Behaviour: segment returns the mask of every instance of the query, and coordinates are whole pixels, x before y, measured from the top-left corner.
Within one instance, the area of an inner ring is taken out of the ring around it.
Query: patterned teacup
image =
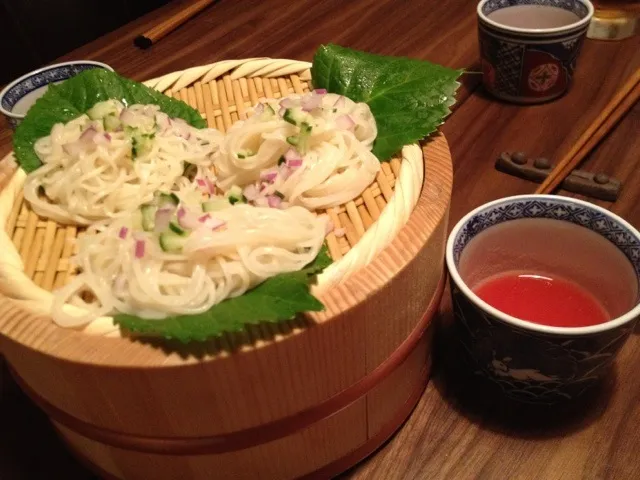
[[[615,356],[633,330],[640,313],[640,303],[635,299],[635,306],[625,313],[604,323],[583,327],[556,327],[525,321],[503,313],[482,300],[465,282],[461,276],[460,257],[470,241],[481,232],[501,223],[523,218],[546,218],[568,222],[585,227],[610,241],[630,262],[637,280],[640,281],[640,233],[620,217],[604,209],[589,203],[571,198],[551,195],[521,195],[502,199],[483,205],[467,214],[452,230],[446,246],[446,261],[450,273],[455,333],[455,337],[461,344],[473,371],[499,387],[509,398],[530,403],[551,404],[575,398],[592,386],[607,373]],[[615,286],[613,292],[614,298],[617,291]]]
[[[595,9],[589,0],[481,0],[477,8],[479,39],[484,85],[487,91],[499,98],[507,101],[519,103],[539,103],[554,99],[565,93],[569,87],[576,65],[576,61]],[[536,22],[529,10],[523,14],[528,20],[522,24],[528,27],[516,27],[502,19],[498,14],[506,9],[514,7],[538,8],[553,7],[561,14],[568,14],[575,18],[574,22],[551,28],[536,28]]]

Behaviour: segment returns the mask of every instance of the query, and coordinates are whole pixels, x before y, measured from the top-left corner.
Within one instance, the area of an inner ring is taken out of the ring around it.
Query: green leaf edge
[[[422,60],[404,57],[385,56],[356,50],[330,43],[318,48],[313,58],[311,70],[312,83],[315,88],[325,88],[330,93],[345,94],[343,89],[338,86],[331,83],[331,73],[332,66],[329,66],[327,78],[320,79],[318,73],[318,63],[323,55],[334,55],[329,51],[334,50],[339,53],[356,54],[379,60],[385,60],[389,62],[404,61],[428,63],[456,75],[452,82],[450,89],[444,92],[449,100],[439,105],[445,108],[447,112],[442,115],[442,120],[432,130],[426,130],[422,136],[410,137],[407,144],[415,143],[425,139],[438,129],[451,112],[450,107],[456,103],[455,93],[461,84],[457,79],[466,71],[463,69],[453,69]],[[381,162],[390,160],[393,156],[399,152],[403,145],[401,145],[397,148],[382,148],[376,141],[372,151]],[[361,97],[353,95],[348,95],[351,100],[358,102],[364,102],[369,105],[376,121],[379,121],[379,115],[369,103],[376,98]]]

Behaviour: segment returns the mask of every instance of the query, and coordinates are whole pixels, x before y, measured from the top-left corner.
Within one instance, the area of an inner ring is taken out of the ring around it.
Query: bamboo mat
[[[74,268],[69,259],[75,252],[77,238],[83,234],[83,228],[59,225],[55,222],[41,218],[33,212],[19,193],[6,224],[7,233],[12,239],[24,262],[26,275],[40,287],[49,290],[65,285],[74,274]],[[307,93],[310,85],[297,74],[273,78],[259,77],[232,79],[230,74],[206,83],[199,81],[179,90],[166,90],[165,94],[184,101],[201,112],[210,127],[225,131],[235,122],[247,118],[248,109],[264,98],[278,98],[294,93]],[[339,235],[332,232],[327,237],[329,252],[334,261],[339,259],[355,246],[364,233],[378,218],[392,196],[401,163],[398,157],[384,164],[375,181],[356,199],[338,207],[331,208],[326,211]]]

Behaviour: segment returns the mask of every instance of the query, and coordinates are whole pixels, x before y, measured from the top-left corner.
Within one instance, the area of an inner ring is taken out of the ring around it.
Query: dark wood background
[[[635,480],[640,478],[640,336],[638,329],[622,350],[611,376],[596,390],[568,408],[534,409],[505,402],[493,392],[485,391],[460,368],[447,327],[450,317],[450,304],[445,293],[436,340],[437,352],[434,376],[408,423],[378,452],[343,476],[356,479],[592,479]],[[145,52],[133,47],[132,38],[186,4],[177,0],[61,58],[91,58],[109,63],[122,74],[140,80],[217,60],[265,56],[310,60],[319,43],[331,42],[382,54],[405,55],[478,71],[475,2],[467,0],[222,0]],[[532,155],[557,159],[568,149],[627,78],[640,67],[640,36],[617,42],[586,41],[580,58],[573,88],[563,98],[547,104],[527,107],[506,104],[488,97],[479,85],[479,75],[467,73],[456,109],[442,128],[451,145],[455,172],[450,227],[469,210],[485,202],[508,195],[534,192],[535,184],[497,172],[493,166],[496,156],[503,150],[522,150]],[[75,463],[62,447],[42,416],[9,381],[0,402],[0,479],[89,479],[91,475]],[[582,169],[606,173],[625,182],[621,197],[616,203],[598,202],[640,227],[640,104],[636,106],[584,162]],[[10,151],[10,132],[0,119],[0,156]]]
[[[7,83],[12,79],[45,64],[66,53],[109,32],[150,11],[169,2],[171,0],[110,0],[106,2],[85,0],[0,0],[0,57],[2,64],[0,71],[0,85]]]

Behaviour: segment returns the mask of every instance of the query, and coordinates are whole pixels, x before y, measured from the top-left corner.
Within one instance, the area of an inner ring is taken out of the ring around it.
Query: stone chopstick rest
[[[616,201],[623,185],[619,180],[611,178],[603,173],[592,173],[580,170],[573,170],[561,184],[561,188],[571,192],[588,196],[596,199],[608,201]],[[499,171],[538,183],[542,183],[554,166],[548,158],[530,158],[523,152],[510,153],[502,152],[496,160],[495,167]]]

